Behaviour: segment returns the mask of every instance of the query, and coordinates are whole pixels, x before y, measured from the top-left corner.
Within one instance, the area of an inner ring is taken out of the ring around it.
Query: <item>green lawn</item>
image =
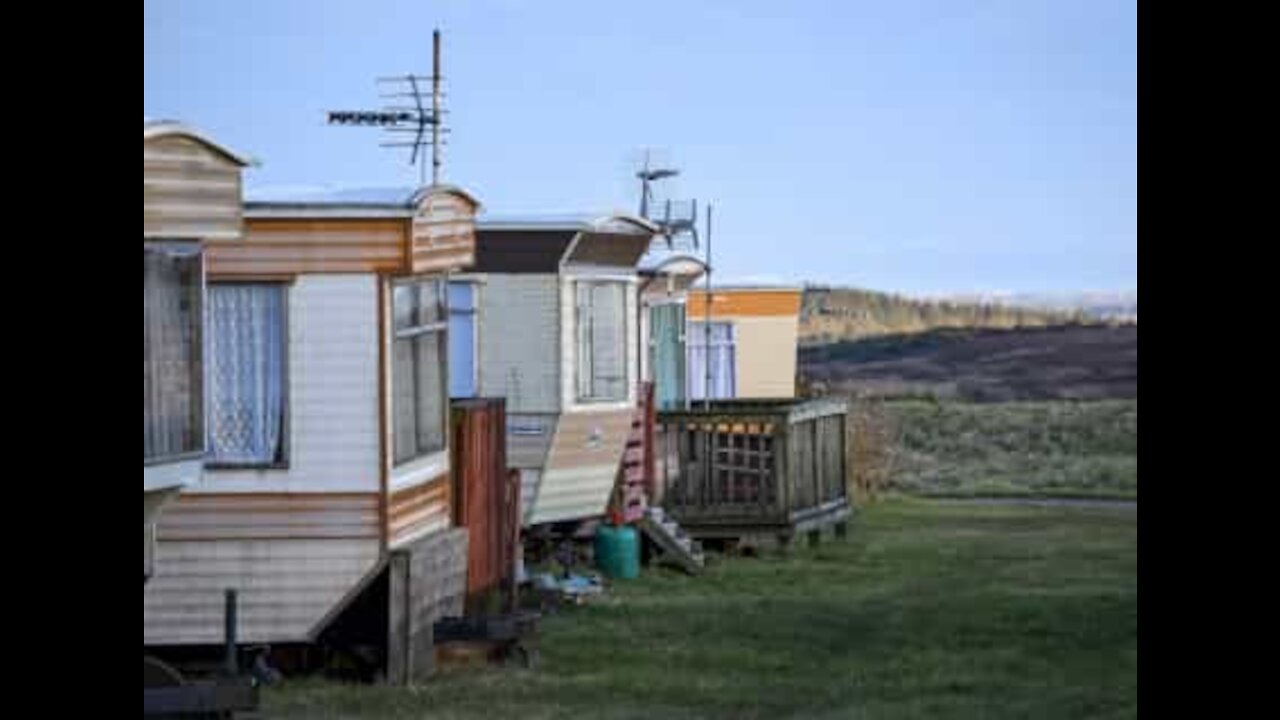
[[[861,512],[845,541],[825,541],[818,549],[797,548],[787,557],[725,558],[698,579],[663,570],[647,570],[640,580],[615,586],[601,603],[544,620],[543,661],[539,670],[456,671],[415,689],[296,682],[264,694],[265,713],[271,717],[344,718],[726,718],[839,718],[930,717],[1103,718],[1136,716],[1137,624],[1137,510],[972,506],[893,498]]]
[[[894,447],[890,488],[906,493],[930,495],[1056,496],[1137,499],[1137,400],[1108,400],[1104,401],[1044,401],[982,404],[965,402],[889,401],[878,407],[897,437]]]

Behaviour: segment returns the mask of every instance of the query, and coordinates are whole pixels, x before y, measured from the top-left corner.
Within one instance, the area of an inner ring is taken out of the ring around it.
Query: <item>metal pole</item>
[[[433,64],[432,87],[432,185],[439,185],[439,173],[441,164],[440,153],[440,96],[441,58],[440,31],[436,28],[433,32]]]
[[[712,211],[711,203],[708,203],[706,210],[707,234],[707,282],[705,300],[704,344],[704,405],[706,410],[710,411],[711,389],[711,326],[712,304],[712,247],[711,243]]]
[[[225,590],[224,625],[225,660],[225,670],[228,676],[238,676],[238,664],[236,648],[237,614],[237,590],[229,588]]]

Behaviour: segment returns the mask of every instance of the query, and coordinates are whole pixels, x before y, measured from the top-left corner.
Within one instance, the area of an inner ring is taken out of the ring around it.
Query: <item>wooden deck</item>
[[[697,403],[693,409],[657,413],[657,473],[654,500],[694,538],[736,538],[749,535],[772,534],[785,538],[841,522],[850,514],[846,480],[846,402],[836,399],[798,400],[714,400],[708,409]]]

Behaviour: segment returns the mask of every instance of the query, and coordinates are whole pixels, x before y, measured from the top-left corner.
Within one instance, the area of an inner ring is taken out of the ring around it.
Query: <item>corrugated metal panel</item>
[[[507,444],[506,448],[508,463],[511,467],[540,469],[545,465],[554,435],[557,419],[557,415],[509,414],[507,418]]]
[[[505,452],[506,438],[505,402],[501,398],[461,400],[452,403],[453,451],[456,485],[456,522],[468,529],[467,592],[469,598],[504,585],[513,579],[520,523],[518,477],[509,476]]]
[[[552,413],[559,410],[559,358],[556,345],[559,332],[558,278],[554,275],[497,275],[488,275],[480,296],[478,319],[479,331],[479,393],[484,396],[506,397],[508,413]]]
[[[394,547],[410,542],[431,533],[449,528],[451,524],[452,504],[452,490],[449,475],[444,475],[430,481],[397,490],[389,496],[387,514],[389,544]]]
[[[210,242],[207,247],[207,264],[210,277],[242,277],[290,275],[304,273],[369,273],[402,270],[405,264],[405,237],[407,222],[401,219],[379,220],[295,220],[249,219],[245,224],[245,238]]]
[[[307,276],[299,276],[289,289],[289,391],[288,468],[275,470],[205,470],[209,482],[188,491],[216,488],[220,492],[377,492],[379,485],[377,284],[373,275]]]
[[[228,157],[195,140],[181,136],[163,136],[144,140],[144,238],[194,238],[235,237],[241,233],[242,216],[241,201],[241,167]]]
[[[156,548],[155,574],[144,587],[144,644],[216,644],[222,641],[224,589],[235,588],[239,591],[239,640],[246,643],[295,642],[308,640],[307,633],[379,560],[378,540],[248,540],[211,542],[197,541],[159,543]]]
[[[618,411],[565,413],[560,419],[544,473],[528,518],[530,524],[591,517],[604,514],[619,471],[634,412],[632,408]]]

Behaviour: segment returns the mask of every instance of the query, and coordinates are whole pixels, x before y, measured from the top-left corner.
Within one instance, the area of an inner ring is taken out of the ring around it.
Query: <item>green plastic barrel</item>
[[[596,530],[594,546],[597,567],[608,577],[618,579],[633,579],[639,576],[639,539],[637,531],[633,527],[602,524]]]

